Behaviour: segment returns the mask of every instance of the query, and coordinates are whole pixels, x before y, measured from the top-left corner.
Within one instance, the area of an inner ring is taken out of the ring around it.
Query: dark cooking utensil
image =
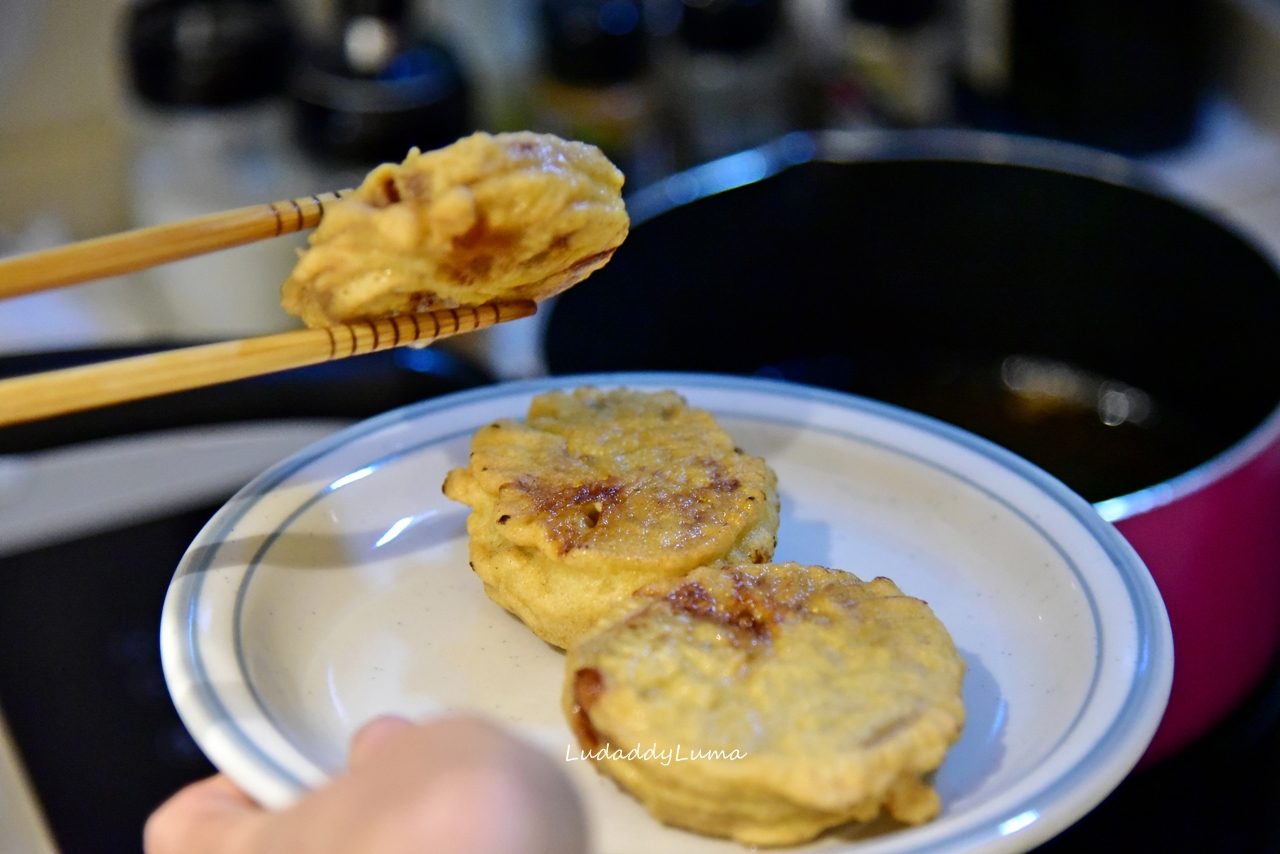
[[[675,176],[631,196],[629,207],[637,225],[610,265],[562,297],[549,323],[546,354],[555,373],[640,369],[715,371],[773,376],[855,392],[929,413],[986,436],[1030,458],[1083,494],[1126,535],[1146,561],[1165,598],[1175,635],[1176,665],[1172,698],[1147,759],[1168,755],[1208,728],[1239,702],[1266,669],[1280,636],[1280,275],[1254,247],[1211,217],[1173,199],[1140,166],[1118,157],[1059,143],[973,132],[927,131],[799,134]],[[714,311],[672,311],[678,305],[716,306]]]

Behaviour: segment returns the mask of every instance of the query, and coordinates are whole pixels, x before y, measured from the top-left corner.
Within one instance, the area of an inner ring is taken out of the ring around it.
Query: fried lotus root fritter
[[[896,820],[917,825],[937,815],[940,801],[924,776],[938,767],[965,722],[961,688],[965,665],[945,628],[923,601],[906,596],[885,577],[863,582],[847,572],[790,564],[710,567],[638,590],[630,603],[568,649],[563,708],[583,750],[591,752],[597,768],[639,799],[655,817],[668,824],[753,845],[785,845],[807,841],[833,825],[873,819],[884,809]]]
[[[521,618],[538,637],[563,648],[639,587],[718,561],[763,562],[772,558],[779,519],[775,477],[763,460],[740,451],[710,413],[690,407],[674,392],[647,393],[586,388],[570,393],[556,391],[534,398],[525,423],[505,419],[483,428],[474,435],[469,466],[449,472],[443,493],[474,508],[468,519],[471,564],[492,600]]]
[[[479,132],[444,148],[423,153],[413,148],[403,163],[378,165],[352,194],[328,208],[282,290],[283,308],[313,326],[518,298],[541,300],[565,290],[605,264],[629,232],[629,220],[620,195],[624,175],[594,146],[526,132],[491,135]]]

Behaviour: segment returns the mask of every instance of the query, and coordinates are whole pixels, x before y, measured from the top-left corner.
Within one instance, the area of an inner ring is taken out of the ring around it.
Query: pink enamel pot
[[[629,197],[635,228],[610,265],[558,299],[546,331],[546,358],[553,373],[647,369],[758,374],[840,389],[922,411],[985,436],[1034,461],[1090,500],[1136,547],[1160,587],[1172,622],[1176,659],[1172,698],[1146,760],[1168,756],[1211,727],[1245,696],[1274,659],[1280,635],[1280,274],[1266,257],[1222,222],[1174,197],[1138,165],[1119,157],[1053,142],[970,132],[932,131],[800,134],[674,176]]]

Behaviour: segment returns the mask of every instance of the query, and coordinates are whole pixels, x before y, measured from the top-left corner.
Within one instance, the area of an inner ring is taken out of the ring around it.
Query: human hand
[[[273,813],[259,806],[222,774],[184,787],[151,816],[144,831],[146,854],[303,854],[579,854],[587,849],[582,809],[568,779],[546,757],[488,723],[472,718],[456,718],[415,725],[398,718],[379,718],[362,728],[352,740],[349,770],[284,810]]]

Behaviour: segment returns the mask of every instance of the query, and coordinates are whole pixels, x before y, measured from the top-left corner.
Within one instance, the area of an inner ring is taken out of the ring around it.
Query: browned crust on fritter
[[[721,753],[741,751],[740,760],[673,765],[650,759],[591,756],[599,769],[637,797],[660,821],[754,845],[795,844],[845,822],[871,820],[882,810],[907,823],[923,823],[938,812],[939,800],[927,781],[965,721],[960,692],[965,664],[944,628],[923,601],[907,596],[885,577],[863,582],[847,572],[792,564],[701,567],[682,578],[648,584],[567,650],[563,709],[584,750],[652,744],[658,750],[703,748]]]

